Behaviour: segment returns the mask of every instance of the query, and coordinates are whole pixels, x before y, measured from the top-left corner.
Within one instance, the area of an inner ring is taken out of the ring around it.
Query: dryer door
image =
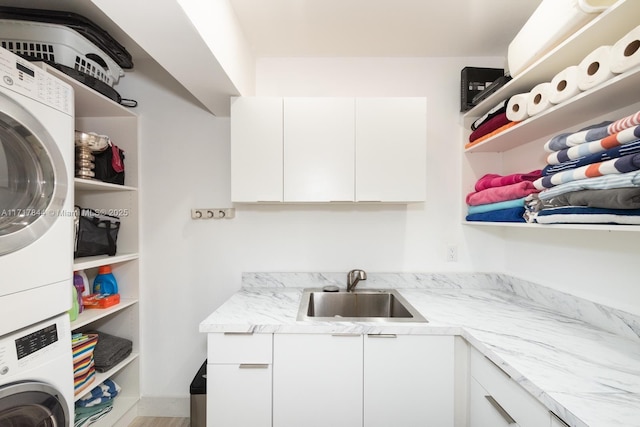
[[[0,387],[0,426],[13,427],[65,427],[70,424],[71,420],[67,410],[67,406],[61,394],[52,387],[44,383],[36,382],[20,382]]]
[[[63,158],[53,138],[37,119],[26,110],[4,94],[0,93],[0,255],[14,252],[34,242],[48,230],[61,212],[67,190],[67,174]]]

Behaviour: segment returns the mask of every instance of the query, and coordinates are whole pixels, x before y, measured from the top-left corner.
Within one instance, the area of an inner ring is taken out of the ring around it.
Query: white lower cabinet
[[[367,335],[364,339],[364,427],[377,427],[400,426],[407,427],[452,427],[454,423],[454,337],[445,336],[395,335]]]
[[[469,422],[469,427],[497,427],[502,426],[537,427],[551,426],[552,420],[551,412],[497,366],[475,349],[472,349],[470,357]]]
[[[207,392],[207,427],[271,427],[272,399],[272,334],[253,334],[213,333],[208,335]]]
[[[273,427],[325,427],[329,426],[362,427],[362,378],[363,348],[361,335],[291,334],[275,334],[274,339],[273,370]]]

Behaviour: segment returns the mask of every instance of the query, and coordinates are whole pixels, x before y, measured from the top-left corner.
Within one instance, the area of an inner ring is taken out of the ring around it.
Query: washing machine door
[[[60,214],[67,192],[67,174],[63,158],[54,140],[39,120],[8,96],[0,92],[0,255],[16,251],[32,243],[42,236],[53,224]]]
[[[69,425],[71,420],[62,394],[49,385],[41,382],[20,382],[0,387],[0,426],[5,427],[65,427]]]

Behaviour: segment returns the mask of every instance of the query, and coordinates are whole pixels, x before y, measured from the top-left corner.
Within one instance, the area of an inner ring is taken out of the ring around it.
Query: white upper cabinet
[[[356,201],[376,201],[397,202],[424,201],[426,189],[426,98],[357,98],[356,106]]]
[[[281,98],[262,97],[258,98],[248,97],[237,97],[231,99],[231,201],[240,202],[283,202],[283,102]]]
[[[353,98],[284,98],[284,201],[289,202],[313,202],[354,201],[355,175],[355,103]]]
[[[403,203],[424,201],[426,184],[426,98],[246,98],[238,97],[231,100],[231,196],[233,202],[247,203],[264,202],[382,202]]]

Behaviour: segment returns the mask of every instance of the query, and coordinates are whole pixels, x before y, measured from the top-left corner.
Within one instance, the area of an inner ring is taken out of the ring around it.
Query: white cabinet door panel
[[[387,336],[377,336],[367,335],[364,342],[364,427],[386,427],[391,426],[416,427],[453,427],[454,413],[454,337],[409,335]]]
[[[354,118],[355,100],[351,98],[284,98],[284,200],[290,202],[353,201],[355,188],[355,123]]]
[[[492,397],[474,378],[470,378],[469,401],[469,427],[519,427],[514,423],[510,423],[509,415],[505,414],[504,409],[498,408],[499,403],[490,401]]]
[[[424,201],[426,189],[426,98],[356,98],[356,201],[382,201],[393,202]]]
[[[352,427],[362,427],[362,365],[363,351],[362,336],[336,336],[320,334],[274,334],[273,380],[273,427],[325,427],[329,426]]]
[[[271,427],[272,391],[271,383],[272,371],[272,365],[208,364],[207,369],[207,427]]]
[[[231,99],[231,199],[235,202],[282,202],[283,198],[283,102],[281,98],[262,97],[258,98],[246,97],[239,97]]]

